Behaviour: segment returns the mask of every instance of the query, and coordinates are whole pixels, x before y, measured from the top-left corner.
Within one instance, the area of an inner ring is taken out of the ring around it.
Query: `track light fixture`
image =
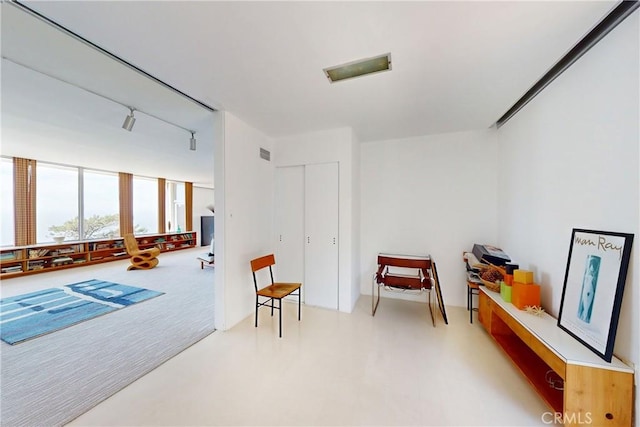
[[[196,140],[194,136],[195,132],[192,131],[191,133],[190,144],[190,149],[191,151],[195,151],[196,149]]]
[[[122,125],[122,128],[131,132],[136,120],[134,116],[134,111],[136,111],[150,117],[181,129],[190,133],[191,133],[190,144],[190,151],[196,151],[196,140],[194,136],[196,132],[179,125],[147,112],[129,106],[121,102],[73,83],[64,80],[18,62],[4,56],[2,56],[2,60],[7,60],[15,64],[61,82],[75,87],[89,93],[117,104],[130,110],[130,114],[127,115]]]
[[[129,106],[130,112],[130,114],[126,116],[126,117],[122,126],[122,128],[128,131],[131,131],[136,120],[134,116],[134,109],[130,107]]]

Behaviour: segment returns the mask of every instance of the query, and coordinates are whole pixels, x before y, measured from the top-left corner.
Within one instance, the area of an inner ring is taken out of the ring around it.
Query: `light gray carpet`
[[[158,267],[151,270],[125,271],[129,261],[119,261],[11,279],[2,282],[2,298],[50,287],[56,287],[94,278],[161,291],[164,295],[13,346],[1,342],[0,395],[2,426],[60,426],[70,421],[135,380],[214,331],[214,268],[201,269],[196,257],[203,249],[198,248],[160,254]]]

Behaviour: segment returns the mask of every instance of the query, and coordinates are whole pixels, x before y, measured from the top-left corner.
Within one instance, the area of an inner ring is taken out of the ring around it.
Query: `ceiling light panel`
[[[323,71],[331,83],[360,76],[382,72],[391,70],[391,53],[386,54],[354,61],[341,65],[325,68]]]

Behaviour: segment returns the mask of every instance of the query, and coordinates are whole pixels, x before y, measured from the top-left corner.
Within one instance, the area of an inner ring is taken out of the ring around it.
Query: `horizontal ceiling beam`
[[[633,13],[640,5],[640,1],[622,1],[569,51],[508,110],[503,116],[498,119],[495,125],[498,128],[503,125],[536,96],[554,80],[601,40],[611,31],[625,19]]]
[[[196,99],[152,75],[127,61],[108,51],[58,23],[34,10],[17,0],[11,0],[8,4],[13,4],[26,12],[57,29],[112,59],[128,67],[134,71],[172,91],[187,99],[203,108],[212,112],[217,110],[201,101]]]

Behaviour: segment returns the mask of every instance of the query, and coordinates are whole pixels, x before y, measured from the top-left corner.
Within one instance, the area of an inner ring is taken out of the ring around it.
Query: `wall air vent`
[[[260,157],[265,160],[270,161],[270,151],[267,150],[263,148],[260,148]]]
[[[323,69],[325,75],[331,83],[360,76],[391,70],[391,53],[386,54],[354,61],[344,64]]]

